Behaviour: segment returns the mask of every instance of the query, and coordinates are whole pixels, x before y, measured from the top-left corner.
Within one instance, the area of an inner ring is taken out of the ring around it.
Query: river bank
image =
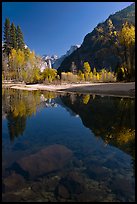
[[[126,83],[122,82],[112,83],[87,83],[73,84],[63,83],[59,85],[49,84],[51,85],[38,84],[34,84],[28,85],[21,83],[8,83],[6,82],[2,84],[2,88],[6,88],[8,87],[13,89],[30,90],[28,91],[37,90],[41,90],[52,91],[61,92],[86,93],[97,94],[102,95],[107,95],[124,96],[128,96],[135,97],[135,82],[130,82]]]

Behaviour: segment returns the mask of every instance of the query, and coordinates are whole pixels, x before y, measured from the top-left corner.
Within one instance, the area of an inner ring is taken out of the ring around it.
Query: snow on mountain
[[[81,46],[79,45],[73,45],[73,47],[72,45],[68,51],[67,51],[65,55],[62,55],[59,59],[57,55],[53,55],[49,56],[50,55],[43,55],[41,58],[42,60],[42,64],[40,70],[41,68],[41,71],[42,73],[45,68],[51,68],[58,69],[58,68],[61,64],[64,59],[72,53],[78,48]]]
[[[72,45],[68,51],[67,51],[65,55],[63,55],[59,58],[53,63],[53,68],[58,69],[58,68],[66,57],[73,53],[74,51],[80,47],[80,45],[73,45],[73,47]]]
[[[53,68],[53,65],[58,58],[58,56],[56,55],[48,56],[50,55],[43,55],[41,59],[42,59],[42,64],[40,70],[41,68],[41,72],[44,72],[42,71],[46,68]]]

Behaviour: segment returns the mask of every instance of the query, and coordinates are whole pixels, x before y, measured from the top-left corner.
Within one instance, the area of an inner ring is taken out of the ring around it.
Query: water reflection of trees
[[[19,135],[23,135],[24,129],[25,131],[26,123],[26,117],[24,116],[17,116],[15,117],[12,112],[9,112],[7,115],[8,126],[10,138],[11,141],[13,141],[15,137],[18,137]]]
[[[20,135],[22,135],[25,129],[26,125],[26,121],[27,117],[31,116],[31,115],[36,113],[36,107],[37,105],[40,101],[40,96],[38,92],[37,91],[31,92],[19,90],[9,89],[3,89],[2,95],[2,99],[3,113],[7,115],[6,116],[8,122],[8,126],[10,138],[13,141],[15,137],[17,137]]]
[[[76,114],[78,114],[81,118],[84,125],[92,130],[96,137],[100,137],[104,139],[105,144],[109,143],[121,149],[130,154],[134,157],[135,151],[134,143],[135,139],[135,112],[134,108],[135,104],[135,100],[130,98],[107,97],[104,97],[92,95],[86,94],[88,95],[75,95],[75,100],[71,101],[71,97],[69,95],[65,96],[61,96],[62,102],[68,107]]]
[[[2,89],[2,112],[3,116],[6,116],[8,123],[8,128],[11,141],[13,141],[15,137],[17,137],[20,135],[22,135],[25,129],[26,125],[26,118],[36,114],[37,109],[38,109],[49,106],[53,106],[56,104],[52,101],[56,96],[56,94],[55,93],[47,92],[43,92],[42,96],[44,96],[41,98],[41,93],[38,91],[25,91],[12,89],[6,88],[8,89]],[[43,97],[44,101],[42,101],[42,99]]]
[[[66,95],[61,95],[59,99],[54,100],[57,96],[57,94],[53,92],[49,92],[29,91],[16,90],[12,89],[2,89],[2,112],[6,117],[8,121],[8,125],[9,133],[11,140],[18,136],[23,134],[26,126],[26,121],[27,117],[31,116],[36,113],[37,109],[47,107],[55,107],[56,101],[67,108],[69,112],[71,109],[71,114],[80,116],[84,125],[92,130],[96,137],[102,137],[106,145],[108,143],[118,147],[130,154],[134,157],[135,153],[134,143],[135,139],[135,112],[134,108],[135,104],[135,100],[130,98],[104,97],[92,95],[87,94],[87,95],[76,94]]]

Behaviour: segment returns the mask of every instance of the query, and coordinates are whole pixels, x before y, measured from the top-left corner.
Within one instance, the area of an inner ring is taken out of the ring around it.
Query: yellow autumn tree
[[[57,74],[57,70],[50,68],[46,68],[43,72],[43,79],[45,79],[50,83],[51,82],[56,78]]]
[[[81,70],[79,70],[78,73],[78,77],[79,81],[84,81],[85,80],[84,73],[83,74]]]
[[[11,76],[11,79],[15,79],[17,74],[17,51],[14,49],[12,49],[10,54],[9,57],[9,72]]]
[[[92,70],[89,74],[89,80],[92,81],[93,79],[93,75]]]
[[[125,23],[122,28],[122,30],[118,33],[118,37],[119,43],[123,46],[124,50],[123,54],[125,63],[124,64],[124,70],[126,77],[126,78],[130,80],[134,75],[135,71],[135,27],[132,25],[127,24],[129,23]]]
[[[27,60],[26,65],[26,69],[25,70],[27,73],[26,72],[27,76],[26,82],[34,83],[33,82],[33,71],[35,64],[35,59],[36,61],[34,50],[33,52],[29,51],[28,52],[26,56],[26,62]]]
[[[85,104],[85,105],[89,102],[90,98],[90,94],[87,94],[83,96],[83,104]]]
[[[24,52],[19,49],[19,50],[12,49],[10,54],[9,57],[10,72],[12,76],[12,78],[13,78],[19,81],[22,81],[22,72],[25,66],[25,57]]]
[[[85,80],[89,80],[89,74],[91,70],[91,68],[88,62],[84,62],[84,71],[83,69],[84,72]]]
[[[23,76],[22,75],[25,65],[25,57],[24,52],[19,49],[17,52],[17,67],[18,79],[19,81],[23,81]]]

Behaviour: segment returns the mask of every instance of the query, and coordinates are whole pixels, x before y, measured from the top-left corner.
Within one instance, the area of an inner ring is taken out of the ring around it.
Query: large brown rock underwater
[[[63,145],[55,144],[42,149],[36,153],[22,158],[14,163],[11,168],[8,168],[13,171],[14,171],[19,174],[21,174],[24,178],[28,179],[32,179],[38,177],[58,170],[65,166],[70,160],[72,157],[72,151]]]

